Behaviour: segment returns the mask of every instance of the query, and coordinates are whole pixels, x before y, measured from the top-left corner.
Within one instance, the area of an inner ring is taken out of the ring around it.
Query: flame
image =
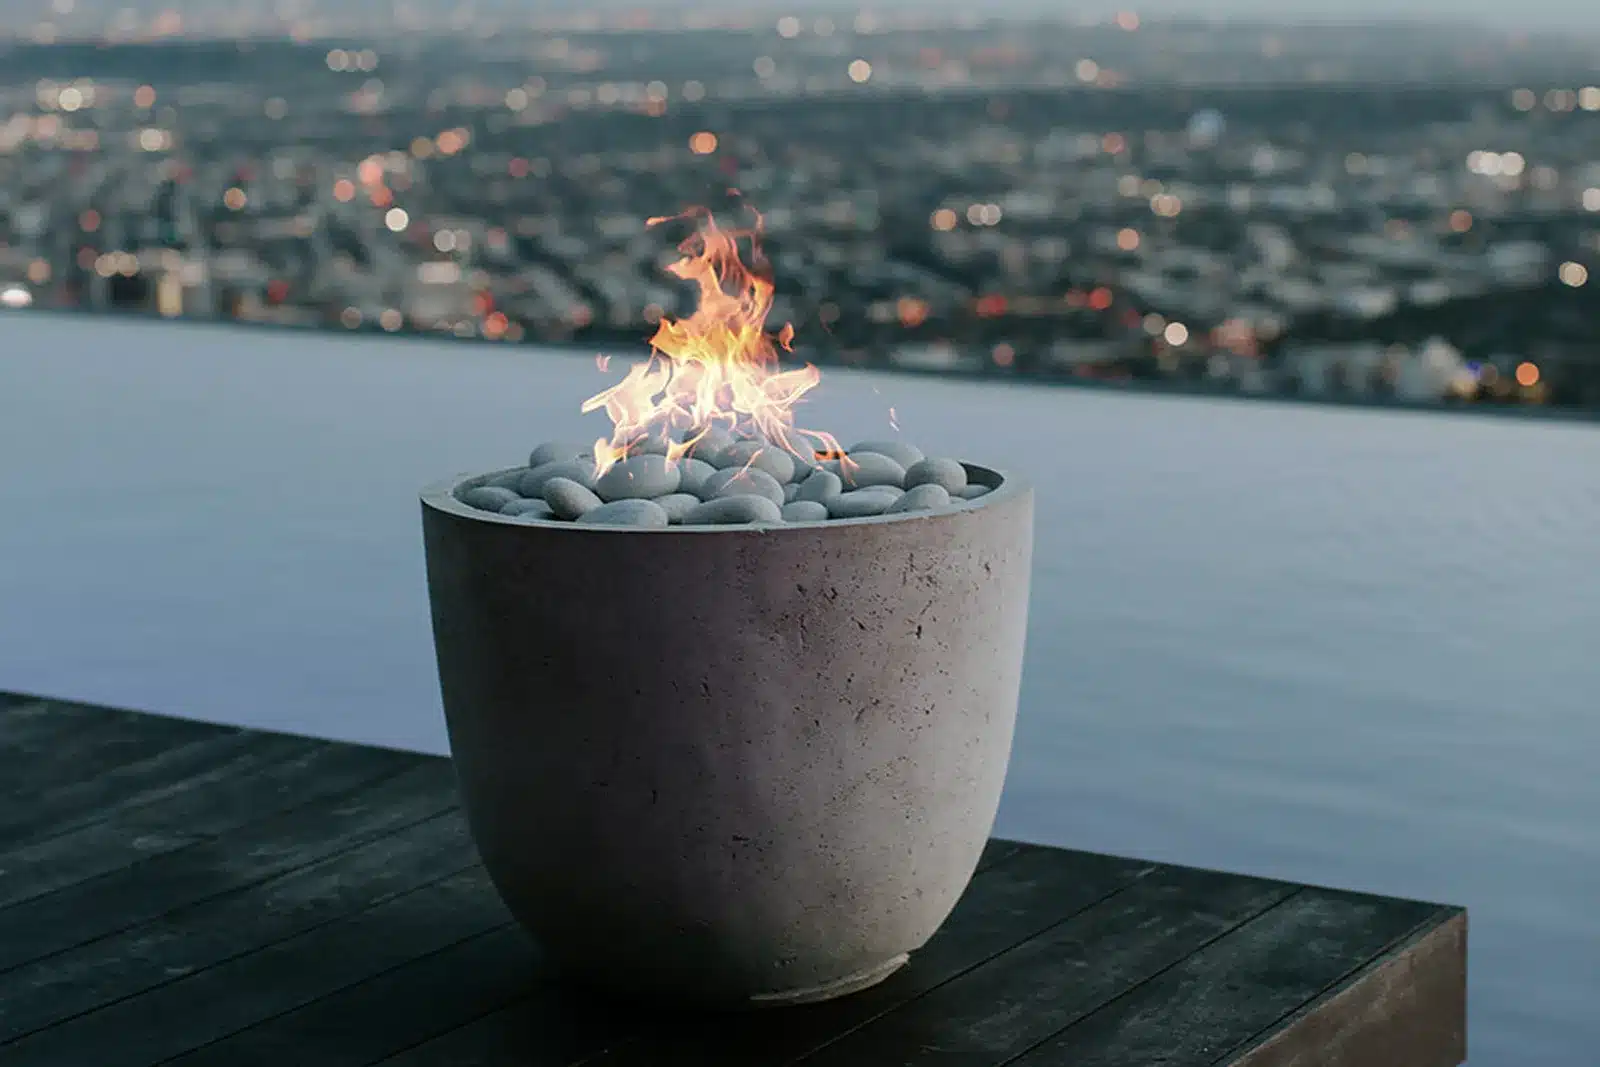
[[[678,246],[682,257],[667,268],[670,273],[698,286],[698,306],[687,319],[662,318],[651,341],[652,356],[632,366],[623,381],[587,399],[581,407],[584,413],[603,408],[613,423],[612,437],[596,440],[594,451],[597,473],[603,473],[621,459],[665,435],[669,460],[688,454],[707,431],[718,426],[737,435],[752,436],[796,454],[826,459],[843,457],[843,450],[830,434],[795,428],[792,410],[821,379],[813,365],[790,371],[779,370],[778,349],[789,351],[794,329],[786,323],[774,336],[763,329],[775,295],[760,249],[761,218],[746,230],[721,230],[708,210],[694,209],[681,215],[648,219],[649,226],[682,219],[696,220],[697,231]],[[748,239],[755,271],[740,260],[738,241]]]

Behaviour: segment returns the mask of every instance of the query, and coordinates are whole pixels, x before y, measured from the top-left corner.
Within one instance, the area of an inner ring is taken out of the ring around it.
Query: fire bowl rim
[[[958,508],[912,511],[852,518],[789,522],[756,522],[722,525],[672,526],[660,528],[590,525],[561,520],[530,520],[481,510],[461,502],[456,495],[459,490],[485,485],[489,480],[522,467],[516,466],[480,473],[461,473],[428,484],[419,494],[423,505],[458,518],[496,524],[532,531],[561,530],[587,535],[692,536],[754,534],[782,536],[784,531],[804,531],[956,518],[1028,494],[1032,487],[1024,480],[1009,472],[960,460],[970,480],[993,486],[992,490]]]

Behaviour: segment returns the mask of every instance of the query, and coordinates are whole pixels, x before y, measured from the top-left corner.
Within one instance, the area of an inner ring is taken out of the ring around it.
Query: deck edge
[[[1467,975],[1467,910],[1443,905],[1434,919],[1385,951],[1342,982],[1275,1024],[1268,1033],[1217,1062],[1228,1067],[1459,1067],[1466,1059]]]
[[[333,738],[274,727],[201,718],[168,712],[101,703],[96,701],[21,692],[0,688],[0,716],[8,711],[38,704],[78,708],[124,716],[149,718],[191,725],[199,730],[215,731],[219,734],[260,734],[342,748],[376,749],[424,760],[451,760],[451,754],[400,747],[394,744]]]

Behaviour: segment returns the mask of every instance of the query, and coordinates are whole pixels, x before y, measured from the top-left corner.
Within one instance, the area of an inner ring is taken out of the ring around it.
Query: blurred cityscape
[[[684,313],[688,294],[662,271],[682,233],[645,227],[646,218],[741,196],[762,211],[778,298],[771,323],[793,322],[798,354],[816,362],[1012,377],[1156,382],[1211,391],[1486,404],[1600,407],[1600,38],[1514,34],[1462,26],[1303,27],[1143,18],[1130,11],[1073,19],[828,11],[523,13],[510,5],[425,9],[400,3],[229,8],[197,3],[145,6],[4,0],[6,39],[0,39],[0,309],[78,309],[616,349],[639,348],[661,316]]]

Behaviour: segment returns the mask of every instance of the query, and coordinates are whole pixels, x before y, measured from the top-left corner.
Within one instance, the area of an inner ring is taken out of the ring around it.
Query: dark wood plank
[[[992,840],[952,918],[900,974],[852,998],[779,1012],[690,1017],[588,999],[565,985],[512,923],[474,858],[446,760],[0,694],[0,1064],[141,1064],[431,1067],[438,1064],[532,1067],[789,1067],[1010,1067],[1309,1067],[1451,1067],[1465,1056],[1466,917],[1460,910]]]
[[[0,753],[6,753],[27,745],[38,745],[51,737],[69,733],[74,725],[93,723],[119,717],[126,718],[129,713],[117,713],[109,709],[53,701],[43,697],[7,694],[10,702],[0,707]]]
[[[1306,887],[1268,911],[1012,1061],[1019,1067],[1121,1067],[1158,1063],[1166,1067],[1211,1067],[1240,1041],[1277,1023],[1436,917],[1438,906]]]
[[[28,802],[0,812],[0,849],[59,834],[194,787],[212,778],[241,774],[267,762],[310,751],[320,743],[307,739],[242,732],[197,740],[112,769],[97,776],[42,791]],[[6,773],[5,760],[0,756],[0,777]]]
[[[1038,849],[1042,846],[1028,845],[1020,842],[997,838],[991,838],[986,843],[974,873],[981,873],[1026,851]]]
[[[408,760],[350,746],[312,745],[281,735],[253,734],[250,757],[203,775],[179,781],[158,800],[117,811],[107,818],[0,854],[0,916],[6,907],[128,866],[133,863],[183,848],[309,800],[352,789],[409,765]]]
[[[493,1063],[520,1067],[563,1067],[589,1063],[594,1055],[631,1040],[643,1031],[662,1028],[673,1020],[665,1011],[642,1005],[622,1006],[593,998],[565,983],[557,972],[538,972],[507,987],[524,993],[501,1008],[464,1020],[455,1028],[439,1027],[437,1038],[394,1048],[393,1055],[379,1061],[386,1067],[484,1067]],[[733,1057],[702,1061],[702,1067],[747,1067]],[[723,1020],[708,1020],[706,1026],[719,1026]]]
[[[153,829],[130,834],[116,823],[98,823],[63,835],[8,851],[0,862],[0,916],[5,916],[5,910],[131,865],[143,859],[176,851],[207,839],[201,834]],[[4,956],[0,953],[0,967],[4,967]]]
[[[143,735],[178,744],[242,731],[237,727],[203,722],[171,716],[144,713],[50,698],[12,695],[12,703],[0,709],[0,753],[15,752],[28,745],[35,748],[63,744],[97,734]]]
[[[621,1037],[639,1030],[644,1021],[636,1007],[623,1011],[562,992],[561,978],[542,965],[533,944],[514,926],[505,926],[410,963],[173,1060],[168,1067],[273,1067],[292,1062],[298,1067],[342,1067],[373,1062],[427,1041],[519,1000],[541,1017],[545,1049],[560,1041],[563,1059],[575,1058],[595,1048],[601,1036]],[[979,863],[982,870],[1028,850],[1019,843],[996,840],[988,844]]]
[[[12,708],[0,717],[0,808],[8,809],[26,804],[42,791],[77,782],[91,781],[121,765],[132,763],[192,742],[240,732],[234,729],[161,716],[148,716],[49,700]]]
[[[1223,1058],[1229,1067],[1298,1067],[1313,1062],[1322,1067],[1455,1067],[1466,1060],[1467,918],[1465,911],[1443,908],[1444,920],[1405,940],[1346,982]]]
[[[545,1067],[568,1064],[572,1045],[604,1038],[585,1067],[666,1067],[677,1064],[785,1064],[1029,939],[1058,922],[1110,896],[1153,870],[1155,865],[1109,857],[1022,846],[976,877],[946,924],[903,970],[873,989],[832,1002],[783,1010],[783,1026],[774,1026],[766,1012],[727,1016],[711,1027],[702,1019],[681,1020],[625,1042],[614,1026],[611,1031],[597,1030],[592,1019],[550,1020],[540,1004],[516,1003],[394,1059],[393,1066],[418,1067],[435,1063]]]
[[[455,1028],[520,997],[528,997],[551,981],[528,938],[515,925],[505,925],[404,965],[171,1061],[166,1067],[318,1067],[351,1067],[370,1064]],[[585,1027],[590,1040],[572,1047],[579,1054],[593,1043],[594,1028]]]
[[[353,916],[32,1034],[3,1048],[6,1067],[54,1067],[116,1063],[120,1067],[148,1067],[315,1001],[345,987],[509,923],[509,917],[480,868],[407,893]]]
[[[5,1061],[4,1043],[109,1003],[138,994],[348,916],[400,894],[462,872],[474,864],[476,855],[460,813],[452,811],[266,882],[173,912],[123,933],[101,939],[6,974],[0,999],[0,1062]]]
[[[326,766],[335,753],[271,734],[247,738],[253,751],[208,772],[170,784],[159,801],[117,810],[107,817],[0,853],[0,909],[189,845],[295,803],[299,797],[287,788],[271,788],[303,781],[308,770],[313,773]],[[358,759],[364,768],[370,764],[362,754]],[[298,753],[300,758],[278,765]]]
[[[320,762],[315,771],[303,774],[296,792],[305,802],[269,818],[245,824],[221,837],[194,844],[0,910],[0,971],[124,930],[176,909],[296,869],[449,810],[456,804],[453,772],[446,761],[427,760],[398,775],[374,779],[374,769],[388,775],[398,754],[335,745],[314,754]],[[349,761],[342,779],[327,762],[338,753]]]
[[[1162,868],[1091,908],[889,1014],[803,1058],[807,1067],[836,1067],[893,1062],[898,1067],[918,1067],[955,1062],[974,1067],[993,1067],[1008,1061],[1290,896],[1296,886],[1187,868]]]

